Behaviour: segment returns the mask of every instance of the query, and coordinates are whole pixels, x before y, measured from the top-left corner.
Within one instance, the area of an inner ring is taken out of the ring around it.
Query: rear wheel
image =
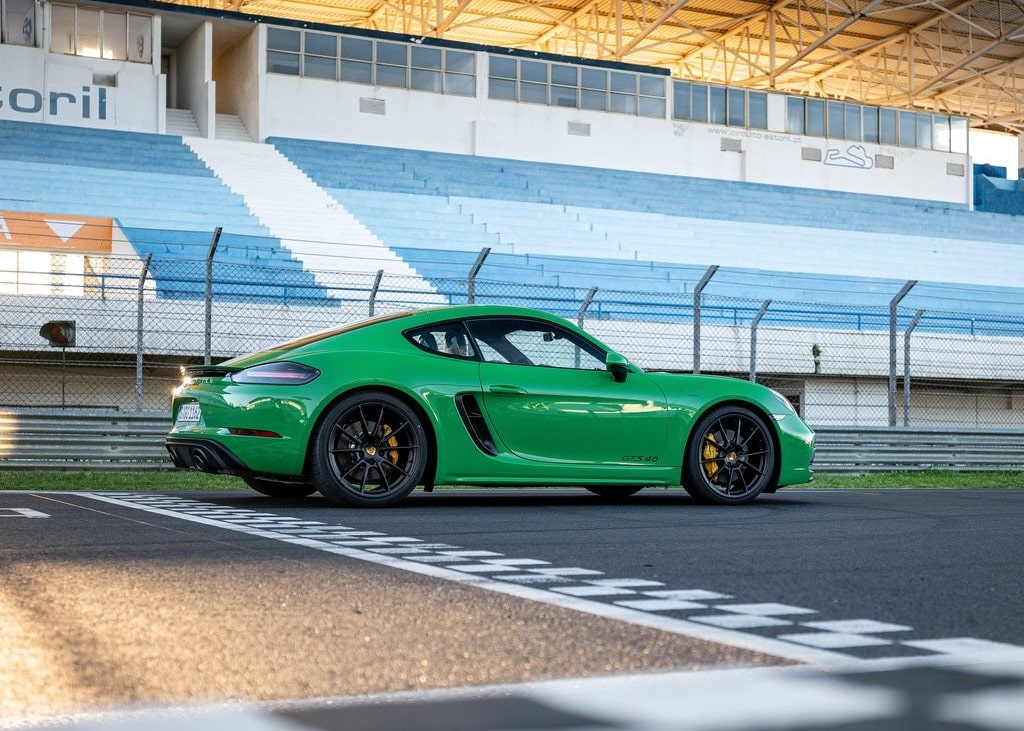
[[[360,507],[381,507],[397,503],[413,491],[422,476],[427,460],[428,440],[423,426],[415,411],[402,400],[384,392],[362,392],[344,399],[336,404],[327,412],[314,438],[312,465],[314,484],[324,497],[338,504]]]
[[[643,486],[587,486],[586,489],[592,493],[606,499],[619,499],[631,496],[642,490]]]
[[[308,483],[294,483],[278,482],[261,478],[251,477],[244,477],[243,481],[251,488],[265,495],[280,498],[302,498],[316,492],[316,487]]]
[[[746,407],[730,405],[713,409],[698,421],[686,450],[683,469],[683,484],[688,493],[699,501],[720,504],[742,504],[752,501],[771,484],[776,463],[776,450],[774,442],[763,419]]]

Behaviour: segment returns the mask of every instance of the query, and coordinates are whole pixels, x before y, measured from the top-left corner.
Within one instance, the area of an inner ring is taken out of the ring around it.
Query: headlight
[[[319,370],[297,363],[284,361],[257,365],[232,374],[230,377],[233,382],[243,384],[272,385],[304,385],[316,379],[320,374]]]
[[[771,391],[783,405],[788,413],[797,414],[796,410],[790,401],[782,394],[774,389],[770,389]],[[773,414],[774,417],[783,417],[788,414]]]

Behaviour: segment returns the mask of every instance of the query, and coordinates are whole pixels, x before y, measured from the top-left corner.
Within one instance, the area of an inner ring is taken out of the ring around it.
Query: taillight
[[[274,385],[301,385],[306,384],[314,380],[320,375],[320,371],[302,364],[286,361],[262,364],[231,374],[231,380],[236,383],[245,384]]]

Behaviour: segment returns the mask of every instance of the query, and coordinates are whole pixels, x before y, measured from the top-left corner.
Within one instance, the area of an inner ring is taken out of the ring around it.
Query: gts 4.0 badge
[[[652,464],[659,461],[659,457],[655,455],[625,455],[620,459],[624,463],[643,463]]]

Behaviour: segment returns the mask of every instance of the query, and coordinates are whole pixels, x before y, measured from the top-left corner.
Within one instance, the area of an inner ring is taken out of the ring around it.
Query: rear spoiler
[[[237,372],[239,369],[235,367],[215,365],[195,365],[184,368],[186,374],[191,377],[222,377],[230,373]]]

